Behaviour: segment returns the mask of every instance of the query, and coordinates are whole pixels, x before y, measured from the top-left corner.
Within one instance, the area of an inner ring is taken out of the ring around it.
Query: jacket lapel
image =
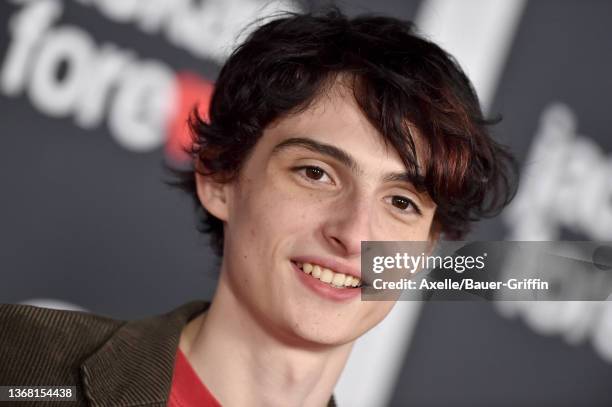
[[[168,314],[124,323],[102,346],[81,365],[81,372],[85,394],[91,405],[97,407],[108,406],[167,405],[171,384],[176,353],[182,329],[188,321],[207,309],[209,304],[201,301],[195,301],[186,304]]]

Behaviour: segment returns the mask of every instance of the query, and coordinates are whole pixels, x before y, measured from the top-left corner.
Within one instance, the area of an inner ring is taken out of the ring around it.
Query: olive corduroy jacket
[[[134,321],[121,321],[82,312],[47,309],[25,305],[0,304],[0,386],[75,386],[77,401],[72,403],[64,401],[18,402],[19,406],[35,405],[49,407],[85,406],[104,407],[167,406],[171,385],[176,353],[182,328],[193,318],[207,309],[209,304],[200,300],[185,304],[167,314]],[[327,406],[335,406],[333,396]]]

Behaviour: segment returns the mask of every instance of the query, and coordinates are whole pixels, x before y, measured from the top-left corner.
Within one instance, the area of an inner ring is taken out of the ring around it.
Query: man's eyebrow
[[[272,154],[275,154],[287,148],[294,147],[301,147],[320,154],[327,156],[336,160],[348,167],[355,172],[359,172],[359,168],[356,162],[350,154],[343,150],[332,145],[319,142],[309,138],[299,137],[287,139],[276,145],[273,149]]]
[[[425,180],[423,176],[414,172],[408,171],[403,172],[395,172],[386,174],[383,178],[383,182],[403,182],[411,184],[418,189],[423,188],[425,184]]]

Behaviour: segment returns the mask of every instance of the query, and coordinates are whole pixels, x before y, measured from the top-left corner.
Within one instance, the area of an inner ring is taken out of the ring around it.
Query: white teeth
[[[334,278],[334,274],[331,270],[324,268],[320,277],[320,280],[323,282],[327,283],[331,283],[332,279]]]
[[[304,264],[303,265],[303,270],[306,274],[310,274],[313,270],[313,268],[312,264],[306,263]]]
[[[341,273],[336,273],[329,269],[321,267],[321,266],[309,263],[295,263],[300,267],[303,272],[312,276],[325,283],[331,284],[333,287],[342,288],[357,287],[361,285],[361,281],[359,278]]]
[[[339,273],[335,273],[332,280],[332,284],[336,286],[341,287],[344,285],[344,280],[345,282],[346,275]]]

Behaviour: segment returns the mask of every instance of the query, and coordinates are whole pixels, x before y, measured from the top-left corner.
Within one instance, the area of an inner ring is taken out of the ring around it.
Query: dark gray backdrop
[[[169,158],[162,145],[144,153],[126,150],[111,137],[107,120],[89,130],[77,126],[73,117],[50,117],[34,105],[27,89],[14,95],[0,94],[0,278],[0,302],[19,302],[53,298],[113,317],[134,318],[164,311],[192,298],[209,298],[214,288],[216,263],[207,247],[207,240],[195,231],[192,203],[186,197],[164,185],[162,163]],[[612,338],[595,333],[612,320],[612,313],[601,313],[573,344],[567,338],[572,327],[557,327],[544,336],[538,328],[545,320],[525,311],[509,318],[489,303],[427,303],[423,308],[390,403],[399,406],[547,406],[583,406],[612,405],[612,358],[592,343],[596,335],[600,342]],[[612,59],[612,3],[605,1],[528,1],[495,94],[492,113],[501,113],[505,119],[494,131],[499,139],[511,146],[527,169],[527,158],[547,107],[561,102],[575,114],[578,132],[597,146],[604,159],[611,163],[610,106]],[[60,17],[52,26],[74,25],[86,31],[97,45],[110,42],[137,53],[139,58],[161,60],[173,71],[195,71],[205,80],[214,81],[220,61],[196,55],[167,41],[162,33],[148,34],[130,24],[110,21],[90,6],[64,0]],[[341,2],[348,13],[370,10],[413,19],[421,1]],[[0,65],[5,63],[12,38],[8,21],[25,5],[4,1],[0,5]],[[513,236],[513,222],[503,218],[485,222],[475,232],[473,238],[500,239]],[[570,225],[557,221],[562,237],[597,239],[579,220]],[[577,201],[593,199],[576,188]],[[612,194],[607,194],[607,208],[612,211]],[[612,164],[606,170],[612,184]]]

